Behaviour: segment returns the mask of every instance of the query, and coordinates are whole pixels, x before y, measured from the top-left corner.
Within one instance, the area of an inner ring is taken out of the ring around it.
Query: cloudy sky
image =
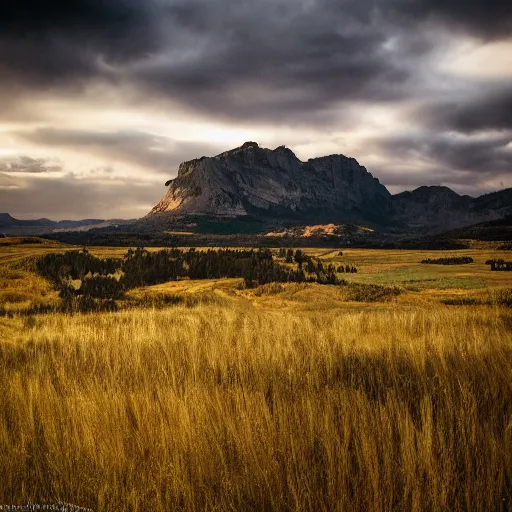
[[[460,193],[476,195],[512,186],[512,3],[504,0],[60,0],[19,0],[0,3],[0,210],[21,218],[142,217],[165,193],[164,182],[175,176],[181,161],[230,149],[250,139],[270,148],[285,144],[302,159],[335,153],[354,157],[394,193],[422,185],[448,185]]]

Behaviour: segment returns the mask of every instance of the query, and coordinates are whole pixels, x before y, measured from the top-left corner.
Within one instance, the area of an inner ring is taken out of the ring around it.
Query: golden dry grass
[[[310,250],[328,261],[352,261],[361,271],[346,278],[357,283],[399,285],[404,293],[385,302],[367,304],[350,301],[346,287],[306,284],[268,285],[252,290],[239,289],[239,280],[181,281],[130,291],[134,299],[169,294],[190,298],[188,307],[136,309],[107,314],[0,317],[0,504],[63,500],[102,511],[375,511],[512,511],[512,311],[492,305],[446,307],[439,302],[446,297],[484,297],[510,285],[508,273],[491,273],[482,262],[498,255],[497,251],[459,251],[475,258],[475,265],[437,268],[418,264],[429,252],[348,250],[339,258],[338,251]],[[51,300],[55,292],[32,272],[27,258],[63,247],[0,246],[0,305],[13,308],[17,305],[4,300],[6,293],[30,294],[32,302]],[[96,255],[122,256],[124,248],[95,248]]]
[[[38,316],[33,323],[15,319],[15,329],[4,329],[0,350],[0,503],[56,498],[102,510],[158,511],[177,510],[275,510],[470,511],[510,510],[512,467],[512,315],[495,307],[478,310],[440,308],[428,311],[345,312],[341,310],[307,313],[258,311],[226,306],[133,311],[111,314]]]

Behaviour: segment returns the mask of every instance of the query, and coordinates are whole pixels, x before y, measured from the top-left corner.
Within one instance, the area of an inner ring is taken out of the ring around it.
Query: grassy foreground
[[[59,499],[103,511],[237,510],[322,511],[512,511],[512,313],[498,307],[446,307],[357,310],[338,308],[320,311],[259,309],[238,301],[223,305],[126,311],[117,313],[68,316],[59,314],[0,319],[0,504]]]

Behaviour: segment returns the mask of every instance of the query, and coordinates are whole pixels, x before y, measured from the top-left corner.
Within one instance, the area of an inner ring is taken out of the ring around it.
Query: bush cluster
[[[443,300],[441,302],[446,305],[459,306],[465,306],[478,305],[482,304],[482,301],[476,298],[470,297],[460,297],[456,298],[452,298]]]
[[[486,261],[485,264],[490,266],[491,271],[512,271],[512,261],[505,261],[502,259],[498,259],[496,260],[492,259]]]

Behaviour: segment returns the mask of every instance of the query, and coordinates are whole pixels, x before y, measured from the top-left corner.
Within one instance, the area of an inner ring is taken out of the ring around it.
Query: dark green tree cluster
[[[103,259],[94,257],[85,248],[81,251],[67,251],[63,253],[53,253],[47,254],[39,258],[36,262],[36,269],[41,275],[55,284],[59,284],[64,278],[73,279],[81,279],[88,274],[99,274],[103,275],[114,274],[119,266],[119,261],[113,258],[107,258]]]
[[[95,296],[105,298],[114,298],[120,296],[122,289],[117,280],[110,276],[116,273],[120,265],[120,261],[114,258],[98,258],[93,256],[85,248],[81,251],[69,251],[62,253],[49,253],[37,259],[36,266],[38,273],[56,285],[64,296],[73,292],[77,294],[91,294],[85,290],[94,290]],[[69,280],[81,280],[81,286],[77,291],[69,284]]]
[[[210,249],[206,251],[189,251],[183,254],[185,274],[192,279],[210,279],[242,277],[248,287],[274,282],[306,282],[306,277],[301,268],[294,270],[281,265],[274,260],[272,253],[269,249],[245,250],[220,249],[215,250]],[[294,257],[292,252],[290,257]]]
[[[311,274],[326,273],[357,273],[357,268],[352,265],[340,265],[336,268],[333,264],[329,264],[326,268],[323,262],[319,259],[315,259],[309,256],[305,256],[304,263],[304,267],[307,273]]]
[[[512,261],[506,261],[502,259],[493,260],[495,259],[491,260],[488,260],[484,263],[491,266],[490,267],[491,271],[512,271]]]
[[[331,264],[324,268],[324,264],[319,258],[315,258],[306,254],[300,249],[297,250],[280,248],[278,255],[280,258],[284,258],[286,263],[291,264],[296,261],[299,271],[304,271],[306,276],[306,281],[311,282],[316,282],[324,284],[342,284],[346,281],[338,279],[336,273],[357,273],[357,268],[352,265],[341,265],[337,267]],[[340,257],[343,253],[339,252]]]
[[[286,260],[297,264],[297,268],[277,263],[269,249],[249,250],[225,249],[210,249],[206,251],[197,251],[193,248],[185,251],[175,248],[151,252],[141,247],[128,250],[123,259],[102,259],[92,256],[87,250],[45,255],[38,259],[36,264],[38,272],[57,286],[64,305],[68,305],[70,311],[82,310],[87,311],[97,311],[101,301],[114,301],[123,297],[124,292],[132,288],[157,284],[185,277],[195,279],[243,278],[247,288],[273,282],[288,283],[316,282],[322,284],[344,284],[337,276],[337,268],[331,264],[325,267],[321,260],[314,260],[300,250],[289,249],[284,253]],[[78,288],[71,283],[77,280],[81,282]]]
[[[120,299],[123,294],[124,288],[120,280],[110,276],[96,275],[97,276],[87,277],[82,280],[80,288],[77,290],[77,294],[82,295],[86,295],[95,298],[103,299],[107,298],[112,299]]]
[[[468,264],[473,263],[474,260],[471,257],[464,256],[460,257],[447,257],[435,259],[425,259],[420,262],[423,264],[430,264],[451,265]]]
[[[187,274],[192,279],[205,279],[224,278],[245,277],[253,274],[254,269],[260,269],[275,265],[271,251],[267,249],[253,250],[235,250],[227,249],[211,250],[205,251],[198,251],[187,255],[188,270]]]
[[[178,279],[180,277],[185,275],[184,266],[184,255],[182,251],[175,249],[165,250],[150,252],[143,248],[139,247],[134,250],[129,248],[120,267],[124,274],[120,281],[125,289],[157,284]]]
[[[44,277],[51,281],[59,290],[59,295],[63,301],[56,310],[70,312],[114,311],[117,307],[115,300],[122,297],[124,290],[123,284],[113,276],[119,269],[121,264],[120,260],[112,258],[101,259],[93,256],[84,248],[82,251],[69,251],[58,254],[48,254],[39,258],[36,263],[36,269]],[[76,288],[72,285],[71,280],[81,280],[80,287]]]

